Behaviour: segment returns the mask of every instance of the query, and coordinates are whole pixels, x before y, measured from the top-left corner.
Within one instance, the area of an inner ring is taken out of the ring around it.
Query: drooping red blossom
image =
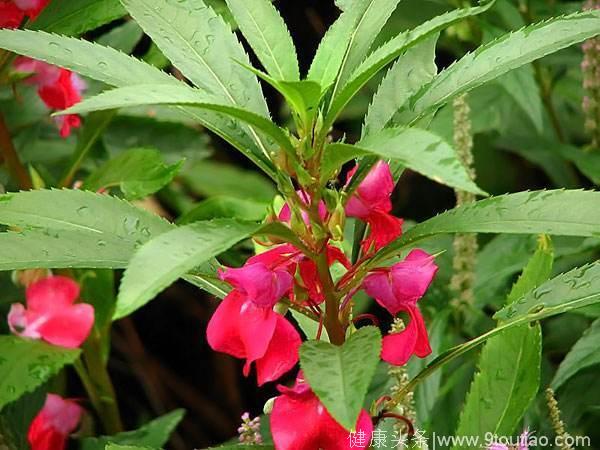
[[[83,303],[74,304],[75,300],[79,297],[80,289],[77,283],[69,278],[60,276],[52,276],[33,283],[26,289],[26,307],[19,303],[13,304],[8,316],[8,323],[11,330],[14,334],[31,339],[42,339],[51,344],[67,348],[78,348],[87,338],[94,323],[94,309],[91,305]]]
[[[207,328],[207,340],[212,349],[246,360],[243,371],[244,375],[248,376],[252,363],[256,363],[257,375],[259,386],[277,379],[292,368],[298,362],[298,351],[301,344],[301,338],[296,329],[281,315],[275,312],[271,308],[259,306],[247,298],[245,294],[235,289],[224,298],[211,318]]]
[[[33,20],[37,17],[42,10],[46,7],[50,0],[0,0],[0,28],[18,28],[26,16]]]
[[[394,365],[402,365],[406,363],[412,354],[422,357],[429,355],[431,351],[423,318],[417,304],[418,300],[424,295],[432,281],[438,269],[432,256],[422,250],[416,249],[411,251],[405,259],[389,268],[377,269],[365,277],[363,284],[365,291],[394,316],[401,311],[408,313],[410,321],[405,330],[385,336],[383,340],[382,359]]]
[[[38,89],[38,94],[47,107],[52,110],[63,110],[72,106],[81,101],[81,94],[85,88],[85,84],[81,78],[76,74],[66,69],[61,68],[39,61],[24,57],[19,57],[15,62],[15,68],[17,71],[34,74],[25,81],[26,83],[36,85]],[[78,128],[81,124],[81,120],[79,116],[74,114],[59,116],[55,120],[60,130],[60,134],[63,138],[69,136],[72,128]]]
[[[390,214],[392,208],[391,197],[394,187],[394,182],[389,165],[383,161],[379,161],[370,171],[347,202],[345,210],[348,216],[358,218],[369,224],[371,229],[369,235],[362,243],[363,251],[367,254],[371,248],[378,250],[400,236],[402,232],[403,220]],[[358,165],[348,173],[347,183],[357,171]]]
[[[361,442],[352,442],[350,432],[337,423],[310,388],[300,371],[294,387],[277,386],[281,396],[276,397],[270,419],[271,430],[276,450],[299,450],[314,449],[343,450],[353,448],[367,448],[370,443],[373,427],[370,417],[365,410],[361,411],[356,424],[356,431],[366,438]]]
[[[28,441],[32,450],[64,450],[68,436],[77,428],[84,410],[73,400],[64,399],[57,395],[53,394],[48,394],[43,408],[34,419],[31,424],[28,431]]]

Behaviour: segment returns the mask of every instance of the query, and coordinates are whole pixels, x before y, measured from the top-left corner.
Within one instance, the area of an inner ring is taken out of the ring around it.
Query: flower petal
[[[263,357],[256,361],[258,383],[259,387],[267,382],[274,381],[293,368],[298,361],[301,342],[301,338],[297,330],[289,323],[285,317],[275,313],[277,321],[273,336]]]
[[[59,276],[51,276],[31,284],[26,291],[27,308],[31,311],[47,314],[55,311],[59,311],[68,306],[72,305],[79,296],[80,290],[79,285],[73,280],[67,277]]]
[[[390,314],[395,315],[402,309],[402,305],[396,298],[392,286],[392,279],[389,269],[382,269],[373,272],[366,276],[362,285],[366,293],[373,298],[383,307],[387,309]]]
[[[245,351],[246,363],[244,367],[244,374],[246,377],[249,373],[251,363],[263,357],[265,354],[273,338],[277,324],[277,319],[279,315],[269,308],[264,308],[257,306],[252,302],[247,300],[243,304],[240,310],[238,326],[239,330],[240,338],[244,346]]]
[[[38,328],[39,333],[44,340],[54,345],[69,348],[77,348],[86,340],[89,335],[94,322],[94,309],[91,305],[82,303],[73,305],[51,314],[47,318]]]
[[[422,358],[427,356],[431,353],[431,349],[422,315],[416,306],[407,310],[410,317],[410,321],[406,328],[401,332],[389,334],[383,338],[381,358],[387,362],[394,365],[405,365],[413,354]]]
[[[228,354],[238,358],[244,358],[246,355],[246,350],[240,336],[240,322],[239,320],[241,307],[244,301],[244,295],[236,290],[231,291],[218,306],[211,318],[207,327],[207,340],[210,347],[214,350]]]
[[[271,430],[274,442],[277,450],[296,450],[319,449],[319,436],[321,416],[318,413],[319,408],[324,409],[315,395],[311,393],[306,398],[298,399],[286,395],[282,395],[276,398],[274,404],[270,419]],[[299,426],[298,420],[301,418],[302,426]]]
[[[423,250],[417,249],[413,249],[404,260],[396,264],[392,268],[392,283],[394,294],[397,300],[406,304],[414,304],[424,295],[432,281],[438,269],[433,257]]]

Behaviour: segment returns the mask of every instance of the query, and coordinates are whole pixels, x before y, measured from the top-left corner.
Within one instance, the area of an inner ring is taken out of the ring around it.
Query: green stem
[[[324,325],[327,330],[331,343],[338,345],[342,345],[345,339],[345,333],[342,325],[339,319],[339,302],[335,295],[334,284],[329,270],[329,266],[326,249],[319,255],[316,260],[318,273],[323,286],[325,297],[326,310],[325,314]]]
[[[113,385],[107,370],[105,361],[103,361],[99,335],[95,334],[89,339],[84,348],[83,358],[86,364],[79,360],[75,366],[77,372],[102,423],[105,432],[109,434],[114,434],[123,431],[123,428]]]

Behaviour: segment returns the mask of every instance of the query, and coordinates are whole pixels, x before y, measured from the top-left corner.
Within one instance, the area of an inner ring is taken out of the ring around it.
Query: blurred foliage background
[[[219,139],[165,108],[125,109],[115,114],[95,113],[86,118],[84,128],[67,139],[60,139],[33,87],[16,85],[0,89],[0,108],[7,120],[20,156],[36,175],[39,185],[55,185],[64,177],[75,150],[90,147],[81,171],[71,184],[83,179],[89,188],[101,177],[111,177],[116,191],[173,220],[186,221],[228,215],[232,208],[250,219],[261,219],[276,193],[274,185]],[[233,438],[244,410],[258,416],[265,401],[276,394],[274,386],[258,390],[254,378],[243,379],[240,361],[209,350],[204,332],[217,300],[181,280],[131,317],[115,323],[110,366],[127,427],[133,428],[175,408],[184,407],[188,414],[171,441],[171,449],[202,448]],[[505,75],[468,94],[474,137],[474,158],[478,185],[491,194],[548,188],[593,188],[600,180],[600,152],[589,148],[592,138],[584,128],[581,47],[572,47]],[[491,315],[500,306],[515,279],[536,248],[535,236],[495,236],[480,235],[473,306],[459,312],[452,306],[455,293],[449,287],[452,270],[452,237],[441,238],[428,245],[427,251],[445,251],[437,258],[441,271],[422,305],[430,327],[434,353],[479,334],[491,327]],[[500,0],[490,12],[450,28],[440,36],[436,61],[439,70],[482,43],[531,22],[580,10],[583,2],[550,0]],[[475,368],[476,352],[472,352],[428,381],[417,395],[420,427],[439,434],[452,432]],[[571,432],[585,434],[600,444],[600,388],[597,365],[591,365],[566,381],[557,393],[564,419]],[[291,30],[303,72],[307,70],[322,35],[339,13],[332,0],[279,0],[274,1]],[[401,178],[394,195],[395,214],[409,221],[420,221],[455,205],[455,192],[408,170]],[[600,314],[600,308],[579,310],[543,322],[544,350],[542,387],[548,384],[565,355]],[[85,38],[118,48],[168,71],[174,70],[138,26],[116,10],[110,22],[84,34]],[[403,0],[378,39],[379,44],[400,31],[411,28],[445,11],[469,3],[461,0]],[[555,239],[556,274],[599,257],[599,239],[559,238]],[[374,79],[350,107],[333,133],[354,142],[359,137],[362,118],[379,81]],[[542,393],[525,420],[538,434],[551,434]],[[0,316],[4,317],[11,302],[25,298],[6,273],[1,273]],[[452,104],[437,113],[431,128],[452,142],[453,130]],[[290,118],[280,98],[267,86],[263,86],[271,109],[284,124]],[[222,258],[227,265],[240,265],[254,249],[243,243]],[[162,189],[150,197],[145,197],[148,170],[161,172]],[[94,290],[94,283],[86,283],[83,298],[113,293]],[[373,386],[373,396],[387,383],[384,367]],[[359,301],[366,312],[382,312],[365,297]],[[15,189],[4,170],[0,170],[0,181],[8,191]],[[69,383],[74,390],[81,389],[76,380],[64,376],[55,383]],[[104,89],[99,83],[88,80],[88,94]],[[91,277],[108,279],[110,285],[113,273],[97,271]],[[230,20],[222,0],[210,0]],[[118,171],[127,167],[130,180],[123,184]],[[409,370],[414,374],[424,362],[412,360]],[[8,332],[2,320],[0,332]],[[37,26],[43,29],[43,14]]]

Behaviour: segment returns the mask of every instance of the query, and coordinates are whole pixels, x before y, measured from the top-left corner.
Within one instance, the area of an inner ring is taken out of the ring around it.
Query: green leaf
[[[179,83],[175,78],[147,64],[114,49],[80,39],[56,35],[40,31],[14,30],[1,29],[0,34],[0,47],[32,58],[40,60],[72,70],[84,76],[115,86],[135,85],[141,82],[150,83]]]
[[[156,68],[116,50],[82,40],[40,32],[15,30],[0,30],[0,47],[27,56],[72,70],[80,74],[113,86],[130,86],[145,83],[171,84],[181,86],[181,82]],[[252,137],[244,133],[240,134],[237,126],[231,127],[231,120],[223,117],[217,113],[193,108],[176,107],[186,114],[202,124],[224,139],[247,156],[271,177],[275,177],[274,167],[265,156],[265,150],[258,147]]]
[[[225,104],[218,103],[218,99],[199,90],[188,87],[182,84],[178,86],[169,84],[145,85],[140,83],[139,85],[113,89],[84,100],[65,110],[54,114],[79,114],[92,111],[107,110],[117,108],[156,104],[175,105],[185,104],[224,114],[252,125],[266,134],[275,142],[289,153],[294,154],[295,150],[285,131],[275,124],[269,119],[247,110]],[[252,159],[254,155],[246,150],[247,156]],[[269,147],[275,147],[274,142]]]
[[[441,72],[411,100],[412,112],[418,117],[441,106],[456,96],[523,65],[579,42],[595,36],[600,33],[600,11],[586,11],[530,25],[518,31],[511,33],[480,47],[474,52],[467,55],[451,66]]]
[[[600,192],[576,190],[554,190],[544,191],[523,192],[493,197],[447,211],[408,230],[398,239],[380,251],[371,262],[373,267],[388,257],[396,254],[407,246],[431,236],[438,234],[475,232],[476,233],[544,234],[589,237],[598,235],[600,231]]]
[[[0,233],[0,270],[28,268],[64,268],[68,267],[89,268],[121,268],[125,266],[136,248],[151,238],[172,228],[171,224],[159,217],[115,197],[76,190],[38,190],[0,195],[0,223],[19,228],[19,232],[12,231]]]
[[[127,10],[177,68],[198,87],[212,94],[223,103],[245,109],[265,118],[269,117],[268,111],[259,83],[253,75],[234,62],[239,61],[249,65],[249,60],[241,45],[225,21],[201,0],[121,0]],[[254,140],[262,153],[266,154],[271,149],[255,131],[251,128],[242,130]]]
[[[107,188],[115,186],[119,186],[121,190],[129,200],[141,198],[156,192],[169,183],[179,171],[182,162],[171,165],[164,165],[159,150],[139,148],[129,150],[106,163],[87,178],[82,188],[93,191],[97,191],[102,188]]]
[[[126,12],[118,0],[78,0],[74,1],[53,1],[48,4],[36,20],[31,23],[30,28],[36,30],[41,30],[66,35],[80,35],[87,31],[95,29],[114,20],[124,16]]]
[[[591,366],[600,364],[600,355],[598,351],[598,343],[600,340],[600,319],[596,319],[584,334],[575,344],[561,363],[557,371],[551,384],[553,389],[557,390],[579,371]]]
[[[184,410],[179,409],[167,414],[148,423],[134,431],[124,432],[111,436],[104,436],[96,438],[85,438],[81,440],[81,450],[104,450],[108,444],[132,445],[155,448],[162,448],[168,441],[170,436],[182,419],[185,413]]]
[[[506,437],[514,432],[517,425],[539,389],[541,356],[541,328],[539,324],[531,326],[527,324],[504,331],[488,341],[482,351],[479,364],[479,371],[475,376],[462,411],[456,436],[479,436],[482,442],[488,432]],[[548,279],[551,273],[554,256],[552,246],[548,238],[541,236],[538,248],[511,291],[506,304],[510,304]],[[479,445],[468,448],[481,448]]]
[[[80,351],[76,349],[68,349],[50,345],[40,341],[28,340],[12,336],[0,336],[0,347],[2,351],[0,358],[0,409],[19,398],[23,394],[30,392],[56,374],[64,365],[73,363],[79,357]]]
[[[114,315],[115,319],[124,317],[139,308],[152,299],[161,291],[182,276],[196,267],[202,265],[240,241],[261,229],[261,224],[236,221],[232,219],[216,219],[212,221],[197,222],[179,227],[152,240],[138,250],[134,255],[122,279],[119,291],[116,310]]]
[[[232,197],[228,197],[218,196],[202,201],[176,221],[180,225],[202,220],[207,220],[215,218],[233,218],[252,221],[262,221],[265,217],[267,213],[267,203]]]
[[[379,32],[384,26],[396,8],[400,0],[353,0],[352,7],[347,10],[357,15],[358,19],[351,31],[344,56],[335,83],[332,93],[332,98],[335,98],[340,89],[344,86],[355,69],[363,62],[369,51]]]
[[[494,319],[513,322],[525,317],[531,320],[538,320],[575,309],[594,304],[600,301],[600,262],[595,262],[585,266],[571,270],[552,279],[525,295],[515,302],[505,307],[496,313]]]
[[[364,155],[365,153],[374,154],[384,159],[391,159],[440,183],[462,190],[482,195],[486,195],[471,179],[458,158],[454,149],[441,138],[430,132],[415,128],[391,128],[369,135],[354,146],[350,146],[346,144],[331,144],[325,152],[332,154],[337,159],[339,154],[345,153],[348,155],[352,154],[352,149],[357,148],[358,152],[352,156]],[[324,167],[331,167],[333,163],[325,162]]]
[[[333,101],[326,115],[322,129],[322,133],[327,133],[342,110],[355,95],[368,81],[382,69],[401,55],[411,47],[426,38],[448,26],[467,17],[482,13],[493,5],[494,0],[490,0],[481,6],[461,9],[449,12],[436,17],[411,30],[401,33],[371,53],[353,73],[348,81]],[[322,87],[327,85],[321,82]]]
[[[291,309],[290,308],[290,312],[300,328],[304,333],[308,339],[315,339],[317,335],[319,326],[319,322],[295,310]],[[326,342],[330,342],[328,334],[326,329],[322,326],[320,341]]]
[[[522,325],[499,334],[488,341],[482,352],[479,364],[479,371],[476,375],[466,399],[466,403],[461,415],[460,424],[456,433],[457,436],[479,436],[482,442],[487,432],[507,436],[513,433],[521,417],[538,391],[540,379],[541,341],[541,330],[539,326]],[[470,449],[480,449],[481,445],[452,447],[457,450]]]
[[[102,45],[114,48],[127,54],[131,53],[144,35],[143,31],[135,21],[127,21],[122,25],[114,28],[100,37],[96,42]]]
[[[227,0],[227,4],[232,13],[237,24],[262,64],[270,75],[278,80],[299,81],[299,70],[295,47],[285,23],[270,0],[261,0],[250,2],[243,0]]]
[[[439,35],[436,34],[411,48],[399,58],[389,70],[374,95],[365,118],[362,133],[363,138],[368,135],[382,130],[413,94],[434,77],[437,72],[437,68],[435,64],[435,50]]]
[[[158,449],[147,447],[135,446],[116,444],[112,443],[108,443],[104,448],[106,450],[158,450]]]
[[[304,343],[300,350],[300,364],[308,383],[328,411],[340,425],[349,430],[354,430],[360,411],[363,407],[363,403],[378,363],[381,349],[381,334],[377,328],[369,326],[361,328],[355,333],[341,346],[337,346],[324,342],[311,340]]]

